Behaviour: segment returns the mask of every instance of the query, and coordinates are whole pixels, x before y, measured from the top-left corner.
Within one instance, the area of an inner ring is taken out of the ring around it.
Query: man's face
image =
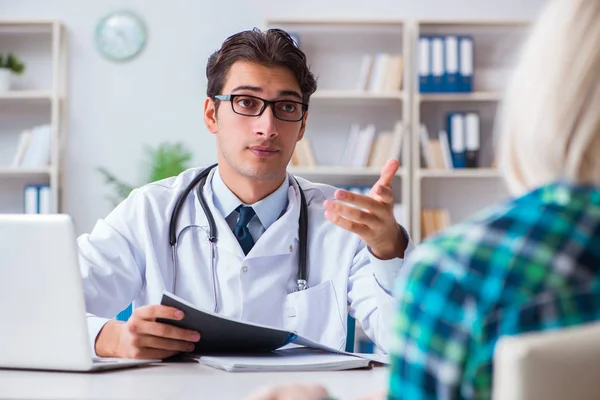
[[[217,136],[218,161],[221,168],[228,169],[235,175],[261,181],[279,179],[283,177],[297,142],[301,139],[304,133],[307,113],[301,121],[293,122],[283,121],[274,117],[272,106],[267,106],[261,116],[244,116],[233,112],[231,101],[221,101],[217,113],[212,99],[206,99],[204,120],[209,130]],[[293,73],[284,67],[269,67],[245,61],[238,61],[230,67],[221,95],[242,94],[255,96],[268,100],[288,100],[302,102],[300,87]],[[248,105],[242,100],[237,100],[236,107]]]

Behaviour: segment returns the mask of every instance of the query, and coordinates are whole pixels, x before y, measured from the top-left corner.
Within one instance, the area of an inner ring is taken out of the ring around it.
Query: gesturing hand
[[[398,257],[403,258],[407,244],[401,228],[396,221],[393,212],[394,201],[392,187],[392,180],[399,167],[398,160],[389,160],[382,169],[381,176],[372,188],[369,195],[361,195],[340,189],[335,192],[335,199],[343,202],[352,204],[353,206],[330,200],[324,201],[325,217],[329,220],[342,228],[355,233],[368,245],[373,255],[380,259],[385,260]]]

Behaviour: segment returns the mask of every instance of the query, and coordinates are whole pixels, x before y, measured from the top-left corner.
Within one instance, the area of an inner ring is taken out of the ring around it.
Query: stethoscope
[[[213,216],[203,195],[203,189],[210,171],[219,164],[214,164],[201,171],[183,191],[178,198],[173,209],[169,223],[169,241],[172,251],[173,273],[173,292],[175,295],[177,270],[177,240],[176,229],[179,215],[187,197],[192,190],[196,187],[196,193],[202,208],[208,220],[209,226],[208,239],[210,246],[211,272],[212,278],[213,300],[215,305],[214,312],[218,312],[218,305],[216,281],[216,255],[217,233],[216,225]],[[307,277],[307,244],[308,216],[306,200],[304,193],[295,177],[294,177],[299,189],[301,201],[301,205],[299,219],[299,240],[300,244],[299,257],[299,263],[297,275],[297,290],[301,291],[308,288]]]

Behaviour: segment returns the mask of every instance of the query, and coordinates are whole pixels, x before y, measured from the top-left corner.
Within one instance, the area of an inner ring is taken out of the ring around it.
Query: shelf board
[[[455,169],[451,170],[437,169],[421,169],[417,171],[417,175],[421,178],[498,178],[502,176],[497,169],[489,168],[476,168],[468,169],[464,169]]]
[[[54,27],[61,27],[60,22],[56,20],[4,20],[0,19],[0,34],[16,34],[20,35],[25,34],[36,34],[40,33],[47,34],[51,34]]]
[[[375,177],[379,176],[381,172],[381,168],[373,168],[369,167],[365,168],[340,166],[321,166],[319,167],[289,167],[287,171],[293,174],[302,176],[302,175],[318,177],[328,176],[351,177]],[[403,176],[405,169],[401,168],[400,167],[395,176]]]
[[[505,27],[509,28],[514,27],[525,27],[531,25],[532,21],[520,19],[513,19],[515,20],[505,19],[465,19],[463,20],[424,20],[418,21],[419,27],[429,27],[429,26],[450,28],[455,27],[463,28],[467,27],[479,27],[483,28],[498,27]]]
[[[60,23],[59,20],[46,19],[32,20],[4,20],[0,19],[0,26],[21,27],[28,27],[33,26],[37,27],[42,26],[51,26]]]
[[[311,99],[328,100],[403,100],[404,96],[404,92],[372,92],[348,90],[321,90],[314,93],[311,97]]]
[[[52,91],[36,91],[14,90],[10,90],[12,91],[0,92],[0,101],[13,100],[43,100],[52,101]]]
[[[31,178],[44,177],[48,178],[51,173],[51,167],[30,169],[20,168],[0,167],[0,178],[21,178],[26,179]]]
[[[483,102],[487,101],[492,102],[501,100],[503,95],[501,92],[469,92],[467,93],[431,93],[419,94],[416,99],[420,102],[427,102],[464,101],[468,102],[470,101],[475,102],[479,101]]]
[[[391,27],[398,27],[403,26],[405,22],[400,19],[380,19],[376,18],[372,19],[352,19],[336,18],[332,19],[320,18],[275,18],[266,20],[267,25],[299,25],[314,26],[323,25],[327,26],[331,25],[336,26],[360,26]]]

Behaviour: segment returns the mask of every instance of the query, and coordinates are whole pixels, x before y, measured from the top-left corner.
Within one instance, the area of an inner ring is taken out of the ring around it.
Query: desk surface
[[[302,382],[323,384],[333,396],[342,399],[354,399],[371,394],[386,386],[388,369],[380,367],[369,370],[356,370],[331,372],[273,373],[230,373],[193,363],[163,363],[160,364],[121,370],[87,373],[5,370],[0,370],[0,398],[25,399],[190,399],[198,400],[203,399],[243,399],[258,388],[267,385]]]

